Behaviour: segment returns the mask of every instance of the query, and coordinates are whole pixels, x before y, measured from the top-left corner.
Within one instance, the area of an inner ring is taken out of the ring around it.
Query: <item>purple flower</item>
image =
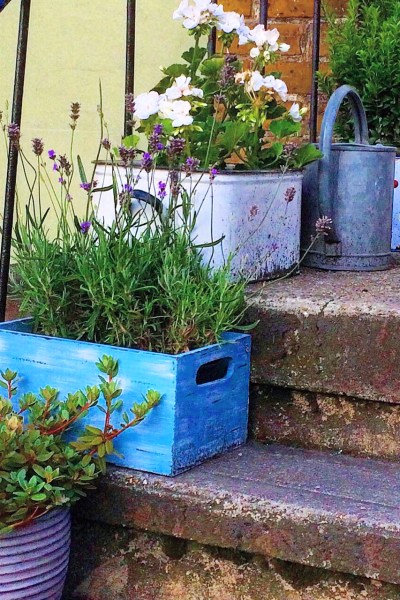
[[[84,191],[89,192],[90,192],[97,187],[98,183],[97,181],[94,181],[90,182],[84,182],[80,184],[80,186]]]
[[[158,195],[160,200],[166,199],[165,198],[167,194],[166,191],[167,184],[165,182],[161,182],[161,180],[158,184],[158,188],[159,192]]]
[[[186,174],[190,176],[199,166],[200,165],[200,161],[196,158],[192,157],[188,157],[185,162],[183,167],[186,173]]]
[[[130,166],[132,163],[136,155],[136,150],[133,148],[129,148],[125,146],[122,145],[118,147],[118,148],[121,159],[125,167],[126,166]]]
[[[164,129],[162,124],[158,124],[154,126],[152,134],[149,137],[148,144],[148,148],[150,153],[160,152],[164,150],[165,148],[164,144],[162,143],[160,138],[163,134]]]
[[[296,188],[294,187],[289,187],[291,188],[287,188],[284,198],[287,203],[289,203],[293,201],[296,195]]]
[[[127,183],[128,184],[124,184],[123,189],[124,192],[128,194],[132,194],[134,190],[133,186]]]
[[[44,148],[43,140],[39,138],[33,138],[32,141],[32,147],[33,153],[37,156],[41,156],[43,152]]]
[[[70,125],[73,130],[76,128],[76,123],[80,116],[80,110],[81,106],[79,102],[75,102],[71,103],[71,112],[70,116],[71,120],[71,124]]]
[[[328,235],[332,227],[331,226],[333,222],[332,219],[326,216],[323,216],[316,220],[315,227],[318,234],[327,235]]]
[[[65,179],[63,177],[59,177],[59,179],[58,180],[61,185],[65,185],[66,183]]]
[[[125,103],[126,111],[129,113],[133,114],[135,111],[135,101],[134,96],[132,93],[128,93],[125,97]]]
[[[48,155],[49,159],[54,160],[56,159],[56,155],[55,151],[51,149],[51,150],[48,151]]]
[[[153,163],[153,158],[151,154],[147,152],[144,152],[141,164],[142,168],[148,173],[152,170],[154,162]]]
[[[10,141],[10,144],[16,148],[18,150],[20,147],[19,142],[21,134],[19,125],[15,123],[10,123],[8,126],[8,137]]]
[[[72,170],[72,166],[71,164],[65,155],[63,155],[59,157],[59,161],[60,167],[65,173],[67,176],[71,175]]]
[[[102,147],[106,150],[109,151],[111,148],[111,144],[108,138],[104,138],[101,143]]]
[[[172,158],[179,158],[182,154],[186,144],[186,140],[183,138],[174,138],[172,139],[171,139],[167,147],[167,152],[169,157]]]
[[[89,221],[85,221],[81,223],[80,222],[81,233],[83,234],[87,234],[91,226],[91,222]]]
[[[54,162],[53,167],[53,171],[57,171],[57,172],[59,171],[59,167],[56,162],[55,164]]]
[[[213,182],[215,178],[218,174],[219,173],[217,169],[214,167],[210,169],[209,174],[210,181]]]

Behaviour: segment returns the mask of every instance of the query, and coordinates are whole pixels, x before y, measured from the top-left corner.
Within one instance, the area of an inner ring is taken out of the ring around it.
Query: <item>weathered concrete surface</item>
[[[99,490],[79,511],[82,517],[120,526],[134,527],[215,546],[229,548],[303,564],[365,576],[396,584],[400,584],[400,471],[396,463],[276,446],[257,446],[251,444],[172,479],[121,469],[113,469],[101,484]]]
[[[400,402],[400,267],[396,266],[386,272],[362,273],[325,272],[305,269],[301,275],[293,278],[251,287],[251,320],[260,319],[260,323],[253,333],[253,380],[260,383],[330,394],[341,394],[366,399],[396,403]]]
[[[243,553],[202,546],[195,543],[184,544],[180,540],[148,534],[130,529],[108,527],[97,523],[79,522],[74,527],[71,561],[65,600],[391,600],[400,599],[400,587],[369,580],[304,567],[279,561],[268,561],[264,558]]]
[[[398,460],[400,456],[400,406],[396,404],[371,402],[343,396],[327,395],[259,385],[252,385],[250,407],[250,433],[253,438],[261,442],[278,443],[312,449],[333,450],[353,455]]]

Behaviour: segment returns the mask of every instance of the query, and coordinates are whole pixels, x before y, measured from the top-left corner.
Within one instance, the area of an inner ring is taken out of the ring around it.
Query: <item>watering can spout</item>
[[[329,100],[322,123],[319,147],[323,154],[321,159],[306,169],[303,185],[302,248],[306,253],[303,264],[313,267],[332,270],[376,270],[388,268],[390,264],[390,255],[394,168],[396,148],[368,144],[368,125],[364,107],[356,89],[346,85],[337,89]],[[349,102],[354,122],[355,143],[333,143],[334,127],[341,105],[346,98]],[[315,222],[323,217],[331,220],[330,226],[323,235],[318,236],[310,251],[309,247],[311,238],[315,235]]]

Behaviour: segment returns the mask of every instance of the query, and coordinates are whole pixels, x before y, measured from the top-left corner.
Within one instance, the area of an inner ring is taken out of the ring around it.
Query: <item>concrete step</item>
[[[263,385],[253,385],[251,390],[250,411],[250,436],[261,443],[277,443],[311,449],[331,450],[358,456],[400,460],[400,404],[376,402],[351,397],[322,394]]]
[[[250,289],[251,319],[261,321],[253,333],[253,380],[258,383],[328,394],[341,395],[389,403],[400,403],[400,267],[397,262],[389,271],[370,273],[328,272],[306,269],[299,276],[270,283],[254,285]]]
[[[79,508],[79,517],[117,527],[135,528],[222,548],[229,548],[271,558],[362,576],[400,585],[400,471],[396,463],[286,447],[250,444],[211,461],[173,479],[113,467],[102,481],[98,491]],[[91,551],[83,543],[80,550],[83,556]]]

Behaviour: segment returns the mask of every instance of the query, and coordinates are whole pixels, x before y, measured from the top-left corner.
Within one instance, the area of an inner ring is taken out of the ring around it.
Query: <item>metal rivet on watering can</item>
[[[383,270],[390,266],[393,188],[396,148],[369,144],[367,119],[362,102],[357,92],[349,86],[341,86],[331,97],[324,115],[321,131],[319,147],[323,153],[323,158],[306,168],[303,186],[302,239],[303,252],[308,248],[315,233],[315,223],[322,215],[332,219],[332,227],[328,235],[319,238],[305,257],[303,264],[312,267],[331,270]],[[332,144],[334,127],[340,107],[345,99],[349,100],[355,125],[355,143]]]

